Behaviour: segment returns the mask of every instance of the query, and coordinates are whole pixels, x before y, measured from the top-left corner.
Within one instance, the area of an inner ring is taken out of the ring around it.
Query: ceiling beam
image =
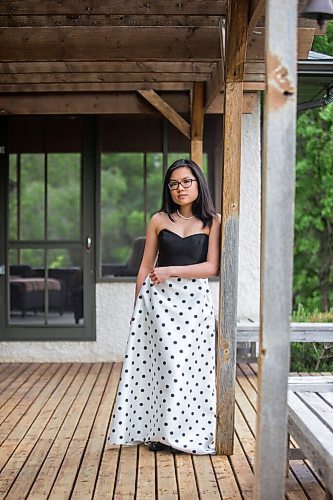
[[[189,139],[191,138],[191,128],[189,123],[185,120],[165,101],[153,90],[138,90],[138,93],[145,99],[154,107],[184,135]]]
[[[149,82],[112,82],[110,83],[48,83],[34,84],[30,83],[16,84],[0,84],[0,93],[14,93],[49,92],[104,92],[127,91],[133,91],[147,89],[151,89],[153,86],[155,90],[174,91],[191,90],[193,86],[193,82],[157,82],[153,83]]]
[[[0,94],[0,114],[66,114],[156,114],[158,111],[146,101],[138,96],[137,93],[122,92],[96,93],[91,92],[89,93],[42,93]],[[189,102],[189,91],[185,92],[161,92],[161,97],[178,113],[184,113],[188,114],[190,109]],[[223,93],[218,95],[208,109],[206,109],[206,114],[223,114],[224,98]],[[243,98],[243,105],[242,112],[245,114],[251,114],[256,100],[256,93],[249,93],[245,92]]]
[[[79,0],[56,1],[52,2],[45,0],[26,0],[22,1],[12,0],[8,0],[5,2],[0,3],[0,15],[21,15],[25,14],[44,15],[55,15],[59,14],[76,15],[88,14],[93,15],[99,14],[114,15],[121,15],[125,17],[131,15],[142,15],[146,16],[155,15],[212,15],[221,16],[225,14],[226,10],[226,0],[185,1],[173,0],[156,0],[152,1],[132,0],[122,1],[124,0],[87,0],[83,2]]]
[[[159,62],[186,61],[194,63],[217,61],[220,57],[219,27],[153,27],[122,27],[116,26],[102,27],[80,26],[78,27],[32,27],[4,28],[0,29],[1,61],[10,63],[31,61],[38,62],[46,61],[53,62],[70,61],[106,61],[138,62],[155,60]],[[265,28],[256,28],[255,32],[249,33],[248,40],[247,61],[264,61],[264,44]],[[299,28],[298,59],[306,59],[312,44],[315,28]]]
[[[30,15],[32,14],[16,15],[0,16],[0,25],[4,27],[45,26],[124,26],[130,27],[137,26],[145,26],[149,27],[158,26],[218,26],[220,16],[206,15],[134,15],[87,14],[89,13],[78,14],[49,15]]]
[[[105,73],[74,73],[70,72],[60,73],[50,73],[0,73],[0,84],[4,83],[11,84],[22,84],[27,83],[36,84],[59,83],[93,83],[97,84],[123,82],[123,83],[144,82],[150,82],[150,84],[157,82],[190,82],[191,84],[196,81],[203,82],[209,78],[210,73],[160,73],[156,72],[152,73],[140,72],[131,73],[121,72],[117,73],[113,72]]]
[[[118,59],[127,60],[153,59],[170,60],[213,59],[219,59],[219,44],[216,35],[219,28],[211,27],[190,28],[186,27],[162,27],[158,28],[136,27],[121,27],[117,26],[103,27],[79,26],[81,27],[41,27],[33,28],[25,27],[0,29],[1,61],[49,61],[102,60],[106,61]]]
[[[0,73],[62,73],[67,72],[86,73],[101,72],[105,73],[110,72],[143,72],[158,73],[162,72],[171,73],[208,73],[212,71],[216,65],[216,61],[154,61],[83,61],[57,61],[51,62],[47,61],[7,62],[0,62]],[[251,72],[255,72],[257,67],[255,63],[250,65]]]
[[[0,114],[4,115],[9,114],[86,114],[135,114],[139,115],[144,114],[157,114],[159,112],[135,92],[131,93],[126,92],[96,93],[87,93],[49,94],[45,93],[25,94],[0,94]],[[162,92],[161,94],[164,101],[179,113],[189,113],[190,105],[189,96],[189,92]]]
[[[248,33],[252,33],[258,22],[262,15],[263,15],[265,6],[265,0],[251,0],[250,14],[249,19]]]

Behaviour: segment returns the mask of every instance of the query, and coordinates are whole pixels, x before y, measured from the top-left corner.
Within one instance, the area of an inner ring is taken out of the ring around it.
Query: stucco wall
[[[104,361],[121,361],[124,355],[129,329],[129,324],[134,298],[134,283],[127,282],[119,283],[97,283],[96,288],[96,334],[97,340],[93,342],[0,342],[0,361],[58,362],[73,361],[91,362]],[[259,314],[259,268],[260,246],[260,113],[258,98],[253,114],[243,115],[242,166],[241,183],[239,270],[238,301],[238,316],[240,321],[250,318],[257,322]],[[216,308],[218,296],[218,281],[211,281],[210,284]]]

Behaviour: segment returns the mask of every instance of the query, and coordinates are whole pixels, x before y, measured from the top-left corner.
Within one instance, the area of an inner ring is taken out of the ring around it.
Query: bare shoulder
[[[165,223],[167,216],[167,214],[163,212],[156,212],[151,218],[150,222],[150,226],[154,228],[156,232],[158,232],[161,226]]]
[[[213,224],[215,227],[219,227],[221,224],[221,214],[217,213],[214,217],[213,220]]]

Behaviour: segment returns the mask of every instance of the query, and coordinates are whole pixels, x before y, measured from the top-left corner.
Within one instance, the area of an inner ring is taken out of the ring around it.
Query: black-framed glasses
[[[191,187],[193,181],[197,181],[196,179],[186,178],[188,179],[184,179],[181,181],[170,181],[168,184],[169,189],[172,190],[177,190],[179,187],[180,184],[184,189],[187,189]]]

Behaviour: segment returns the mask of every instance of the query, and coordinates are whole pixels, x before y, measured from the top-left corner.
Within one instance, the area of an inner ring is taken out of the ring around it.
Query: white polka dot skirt
[[[125,356],[112,415],[107,444],[135,445],[141,442],[157,441],[187,453],[198,454],[215,454],[216,398],[215,375],[215,323],[211,295],[207,279],[194,279],[174,278],[153,286],[148,276],[141,288],[133,313]]]

